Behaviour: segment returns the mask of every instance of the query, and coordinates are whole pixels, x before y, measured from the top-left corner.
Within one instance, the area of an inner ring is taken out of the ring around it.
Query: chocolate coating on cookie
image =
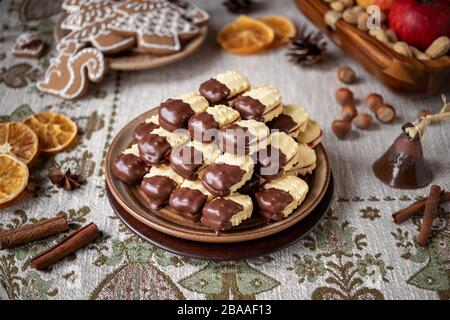
[[[278,130],[282,132],[289,133],[298,125],[292,118],[291,116],[284,114],[280,115],[269,122],[267,124],[268,127],[273,130]]]
[[[166,138],[155,134],[145,134],[138,143],[138,147],[141,159],[147,164],[152,165],[164,163],[166,162],[171,150],[171,147]]]
[[[264,119],[262,116],[266,108],[260,101],[249,96],[242,95],[238,97],[233,101],[233,106],[240,114],[242,119],[248,120],[252,120],[263,121]]]
[[[196,114],[191,117],[188,122],[188,128],[191,138],[199,142],[206,143],[210,143],[214,141],[218,131],[219,127],[219,123],[217,123],[212,115],[206,112],[203,112]]]
[[[255,137],[249,132],[248,128],[239,126],[238,124],[233,124],[219,130],[218,138],[219,140],[219,147],[222,152],[226,152],[234,154],[244,155],[248,154],[249,150],[248,146],[250,142]]]
[[[195,113],[192,109],[189,104],[186,103],[179,99],[168,99],[159,106],[159,112],[158,110],[159,118],[159,122],[161,127],[171,132],[176,130],[176,129],[185,127],[189,118]]]
[[[184,145],[173,149],[170,156],[170,164],[173,170],[181,176],[186,179],[191,180],[196,180],[198,176],[197,171],[203,163],[203,153],[191,146]]]
[[[244,185],[237,190],[237,192],[241,194],[248,195],[252,196],[257,191],[260,186],[261,185],[260,180],[255,174],[253,174],[251,179],[247,181]]]
[[[283,172],[283,167],[287,164],[288,160],[285,154],[280,150],[272,146],[269,146],[258,153],[256,167],[256,172],[262,177],[268,180],[272,180],[280,176]]]
[[[202,180],[202,184],[211,194],[222,197],[230,194],[230,188],[234,185],[238,183],[242,180],[245,173],[246,172],[236,165],[232,165],[224,163],[217,163],[207,167],[204,172]]]
[[[230,90],[227,86],[215,79],[211,78],[200,85],[199,89],[199,93],[206,98],[209,102],[214,104],[226,101],[230,94]]]
[[[259,210],[260,214],[270,220],[279,220],[283,218],[282,211],[290,204],[294,201],[293,197],[287,192],[283,190],[272,188],[262,189],[255,193],[255,197]]]
[[[138,183],[147,172],[148,168],[146,164],[138,157],[132,154],[120,154],[113,163],[112,168],[112,172],[114,176],[128,185],[132,185]]]
[[[149,197],[150,203],[150,207],[154,210],[158,210],[164,205],[168,204],[171,193],[175,190],[177,186],[176,182],[168,177],[164,176],[156,176],[151,176],[153,177],[144,178],[141,183],[141,188],[145,195]]]
[[[144,135],[149,133],[155,129],[160,127],[159,126],[159,125],[152,122],[148,122],[150,123],[142,123],[138,125],[135,129],[133,133],[133,138],[135,142],[135,143],[139,142]]]
[[[217,232],[224,229],[228,229],[232,227],[230,220],[234,215],[243,210],[243,206],[236,202],[229,199],[219,198],[211,201],[205,204],[202,211],[201,223],[204,225],[209,227]]]
[[[192,220],[197,221],[200,217],[203,206],[207,199],[207,196],[200,191],[195,189],[187,188],[176,188],[172,193],[170,197],[169,202],[170,207],[174,209],[179,215],[186,217]]]

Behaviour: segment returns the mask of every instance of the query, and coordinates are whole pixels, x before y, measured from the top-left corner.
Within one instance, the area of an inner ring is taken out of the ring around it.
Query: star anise
[[[59,168],[54,168],[49,172],[48,176],[51,182],[55,185],[61,188],[63,188],[67,191],[78,188],[81,184],[80,175],[71,173],[70,169],[64,171]]]

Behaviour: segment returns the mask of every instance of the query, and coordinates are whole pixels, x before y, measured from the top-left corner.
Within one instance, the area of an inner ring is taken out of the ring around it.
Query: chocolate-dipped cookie
[[[205,168],[202,177],[202,184],[210,193],[216,196],[224,197],[229,195],[244,185],[252,176],[254,167],[254,163],[250,156],[238,156],[226,153],[216,159],[215,163]]]
[[[299,143],[304,144],[312,148],[316,147],[322,140],[323,136],[323,132],[319,125],[314,120],[310,119],[309,120],[306,127],[306,128],[304,132],[300,132],[298,136],[296,138]]]
[[[267,123],[267,126],[272,130],[278,130],[286,133],[295,138],[299,135],[300,132],[304,132],[308,123],[309,115],[306,109],[300,105],[290,104],[286,104],[288,105],[283,105],[283,109],[281,114]]]
[[[239,119],[240,115],[236,110],[230,107],[223,105],[217,105],[213,107],[210,107],[203,112],[194,115],[189,119],[188,124],[188,128],[192,139],[196,140],[196,141],[205,143],[209,143],[213,142],[216,138],[219,129],[232,123]]]
[[[165,129],[172,132],[180,128],[185,128],[190,117],[197,113],[205,111],[209,105],[208,101],[204,97],[197,93],[190,93],[181,96],[175,99],[169,99],[162,103],[161,104],[158,109],[159,121],[160,126]]]
[[[117,157],[112,165],[112,172],[115,177],[125,183],[129,185],[133,185],[139,183],[142,179],[144,175],[148,172],[148,166],[137,156],[132,153],[122,153]]]
[[[160,127],[159,126],[159,125],[153,122],[143,122],[137,126],[133,132],[133,141],[136,143],[140,141],[144,135],[149,133],[155,129]]]
[[[253,209],[253,203],[251,197],[237,193],[231,195],[223,198],[216,198],[206,203],[202,210],[202,215],[200,221],[202,224],[214,230],[218,236],[220,230],[226,230],[239,225],[242,221],[251,217]]]
[[[30,58],[39,58],[42,54],[44,50],[45,45],[43,41],[36,35],[29,33],[23,33],[16,39],[15,44],[12,50],[12,54],[17,57]]]
[[[194,180],[198,179],[200,173],[204,167],[213,163],[221,153],[215,144],[203,144],[196,141],[191,141],[191,142],[173,149],[170,156],[170,164],[174,171],[176,172],[184,178],[190,180]]]
[[[159,210],[163,206],[169,204],[169,198],[172,192],[185,180],[167,165],[163,165],[159,167],[152,167],[148,173],[144,177],[141,183],[141,189],[150,201],[150,207],[154,210]]]
[[[230,153],[237,155],[250,155],[266,147],[270,142],[270,130],[264,123],[253,120],[241,120],[221,129],[218,136],[219,142],[219,147],[223,152]]]
[[[250,84],[246,78],[241,74],[235,71],[228,71],[224,73],[219,74],[212,78],[204,82],[200,85],[199,90],[200,94],[206,98],[210,103],[215,104],[221,103],[225,102],[231,98],[249,89],[250,88]]]
[[[198,180],[196,181],[185,180],[179,187],[173,191],[170,197],[169,202],[170,207],[177,213],[182,216],[194,221],[198,221],[200,218],[203,206],[206,202],[206,201],[214,198],[212,194],[207,191]]]
[[[283,107],[281,103],[281,96],[278,90],[268,85],[261,85],[251,89],[240,95],[232,101],[232,105],[240,114],[242,119],[249,120],[255,120],[263,122],[267,122],[281,114]]]
[[[186,133],[178,132],[170,132],[160,127],[158,127],[142,137],[137,144],[139,150],[139,154],[141,158],[146,164],[151,165],[157,165],[167,163],[171,150],[176,147],[181,145],[187,141],[189,137]]]
[[[258,152],[257,157],[256,171],[258,175],[267,180],[273,180],[285,172],[292,169],[292,168],[298,161],[298,143],[290,136],[283,132],[273,132],[270,137],[271,144],[264,149]]]
[[[295,176],[287,175],[281,177],[266,184],[254,195],[258,206],[258,212],[268,220],[273,220],[277,221],[290,215],[296,207],[298,207],[303,201],[309,189],[308,185],[305,181]]]
[[[298,144],[298,154],[297,161],[294,165],[290,170],[286,171],[286,174],[293,175],[300,175],[304,176],[313,172],[316,167],[316,158],[315,149],[311,148],[304,144]]]

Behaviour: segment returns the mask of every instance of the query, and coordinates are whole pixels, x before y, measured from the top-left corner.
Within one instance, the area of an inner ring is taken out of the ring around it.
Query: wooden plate
[[[322,145],[316,146],[317,166],[312,175],[307,179],[310,189],[303,203],[288,217],[280,221],[267,224],[263,218],[255,214],[250,218],[231,230],[224,231],[218,236],[211,230],[197,222],[190,221],[180,216],[167,207],[157,211],[151,209],[148,200],[142,192],[139,186],[130,187],[113,177],[111,167],[115,158],[128,147],[134,130],[138,125],[151,116],[157,114],[156,108],[134,119],[119,132],[109,147],[105,162],[105,179],[112,196],[120,205],[125,210],[135,218],[150,227],[166,234],[188,240],[213,243],[226,243],[247,241],[269,236],[286,229],[303,219],[315,208],[324,196],[330,180],[330,170],[326,153]]]
[[[168,235],[155,230],[136,219],[120,206],[106,186],[107,195],[113,209],[124,224],[135,233],[147,241],[159,247],[174,253],[195,258],[212,260],[217,261],[229,261],[247,259],[269,254],[290,246],[310,233],[320,222],[327,212],[332,201],[334,189],[333,178],[331,174],[330,183],[323,198],[310,214],[301,221],[290,227],[280,232],[262,239],[258,239],[239,243],[205,243],[186,240]]]
[[[116,70],[130,71],[133,70],[141,70],[157,68],[180,60],[186,57],[199,48],[206,38],[208,31],[208,25],[200,26],[200,34],[185,45],[181,51],[173,54],[159,56],[135,51],[131,50],[127,51],[122,55],[111,56],[106,58],[109,68]],[[61,13],[56,22],[53,31],[53,35],[56,42],[59,42],[61,38],[69,32],[61,28],[61,24],[66,16],[66,13]]]
[[[324,18],[325,13],[330,10],[329,5],[321,0],[294,0],[299,9],[324,33],[347,53],[364,67],[367,71],[384,84],[394,90],[406,93],[414,93],[431,94],[448,85],[450,76],[450,58],[448,55],[438,59],[423,61],[402,55],[393,50],[371,36],[366,32],[360,30],[355,26],[348,23],[341,19],[336,24],[336,30],[333,30],[325,23]]]

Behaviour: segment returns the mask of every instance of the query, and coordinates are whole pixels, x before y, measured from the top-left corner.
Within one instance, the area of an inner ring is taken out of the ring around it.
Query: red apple
[[[396,0],[389,11],[388,20],[389,27],[395,31],[399,39],[421,50],[426,50],[435,39],[441,36],[445,36],[450,37],[450,2],[447,0]]]
[[[380,10],[386,13],[389,12],[392,6],[395,1],[396,0],[374,0],[373,3],[374,5],[378,5],[380,8]]]

